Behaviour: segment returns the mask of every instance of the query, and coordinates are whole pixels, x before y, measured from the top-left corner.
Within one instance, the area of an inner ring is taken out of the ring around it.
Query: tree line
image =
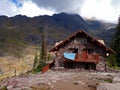
[[[116,54],[109,56],[108,59],[109,65],[112,67],[120,67],[120,18],[119,16],[118,23],[116,29],[116,31],[111,42],[111,47],[116,53]]]

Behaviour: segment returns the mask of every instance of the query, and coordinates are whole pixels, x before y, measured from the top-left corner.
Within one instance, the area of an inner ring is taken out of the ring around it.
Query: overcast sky
[[[86,18],[90,19],[93,18],[106,21],[113,22],[117,22],[120,14],[120,0],[0,0],[0,15],[6,15],[10,17],[19,14],[25,15],[31,17],[42,15],[53,15],[55,13],[65,12],[75,14],[73,13],[78,14],[83,17]]]

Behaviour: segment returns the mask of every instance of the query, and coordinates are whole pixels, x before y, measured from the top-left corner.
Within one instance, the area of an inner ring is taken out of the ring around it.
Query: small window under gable
[[[87,38],[76,38],[76,39],[79,43],[80,44],[87,44]]]

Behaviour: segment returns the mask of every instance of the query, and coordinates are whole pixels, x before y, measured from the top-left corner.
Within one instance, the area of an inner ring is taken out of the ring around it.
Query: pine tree
[[[120,17],[118,23],[118,24],[116,28],[116,33],[115,33],[113,41],[113,45],[112,46],[114,50],[115,50],[117,54],[115,55],[116,59],[117,65],[118,66],[120,67]]]
[[[46,60],[47,54],[47,47],[45,37],[45,31],[43,30],[41,37],[41,48],[40,55],[40,59],[45,60]]]
[[[46,45],[46,40],[45,40],[45,32],[42,26],[42,28],[39,28],[39,32],[41,32],[42,31],[42,33],[41,33],[42,35],[41,35],[41,45],[40,45],[38,50],[39,51],[39,56],[37,55],[37,52],[36,52],[36,56],[35,55],[34,64],[33,67],[35,72],[40,72],[41,71],[43,66],[45,66],[47,64],[45,62],[47,57],[47,45]],[[37,51],[37,50],[36,51]]]
[[[36,51],[34,60],[33,69],[35,69],[38,64],[38,58],[37,49],[36,47]]]

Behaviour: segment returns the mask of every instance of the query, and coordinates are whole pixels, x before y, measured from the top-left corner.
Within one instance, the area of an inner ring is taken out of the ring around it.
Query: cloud
[[[0,11],[0,15],[6,15],[10,17],[13,16],[18,15],[16,14],[26,15],[30,17],[38,16],[39,15],[43,15],[47,14],[48,15],[52,15],[54,12],[54,10],[48,9],[50,10],[47,9],[38,7],[36,3],[35,3],[30,0],[1,0],[0,6],[1,10]]]
[[[41,15],[45,15],[45,14],[49,15],[53,15],[54,11],[55,10],[49,10],[51,9],[47,10],[48,9],[38,7],[36,4],[31,1],[25,1],[22,6],[22,7],[18,9],[17,14],[26,15],[30,17],[38,16]]]
[[[40,7],[46,8],[49,9],[49,8],[53,9],[57,12],[64,12],[73,13],[77,13],[79,8],[79,11],[84,0],[31,0],[34,2]]]
[[[0,11],[0,15],[6,15],[10,16],[14,15],[17,9],[16,5],[15,5],[11,2],[8,1],[10,0],[1,0],[0,5],[1,10]]]
[[[101,20],[112,21],[117,21],[119,14],[120,10],[119,8],[117,12],[115,9],[113,4],[112,6],[112,2],[111,4],[112,0],[86,0],[81,9],[81,12],[80,12],[82,16],[89,18],[94,17]]]
[[[120,16],[120,0],[112,0],[111,3],[116,13],[115,12],[116,16]]]
[[[115,7],[119,7],[120,5],[120,0],[111,0],[111,4]]]
[[[65,12],[69,13],[73,13],[81,15],[82,17],[89,18],[93,18],[93,17],[97,19],[109,21],[117,21],[118,18],[120,13],[120,0],[1,0],[0,5],[1,10],[0,11],[0,15],[14,16],[18,14],[26,15],[30,17],[38,16],[39,15],[43,15],[48,14],[46,15],[51,15],[55,13]]]
[[[74,13],[81,15],[83,17],[89,18],[93,18],[93,17],[100,20],[111,21],[115,22],[115,20],[116,22],[118,18],[120,13],[119,14],[120,10],[120,0],[33,0],[34,4],[35,2],[39,7],[43,7],[44,8],[49,9],[51,8],[57,12],[61,12]]]

